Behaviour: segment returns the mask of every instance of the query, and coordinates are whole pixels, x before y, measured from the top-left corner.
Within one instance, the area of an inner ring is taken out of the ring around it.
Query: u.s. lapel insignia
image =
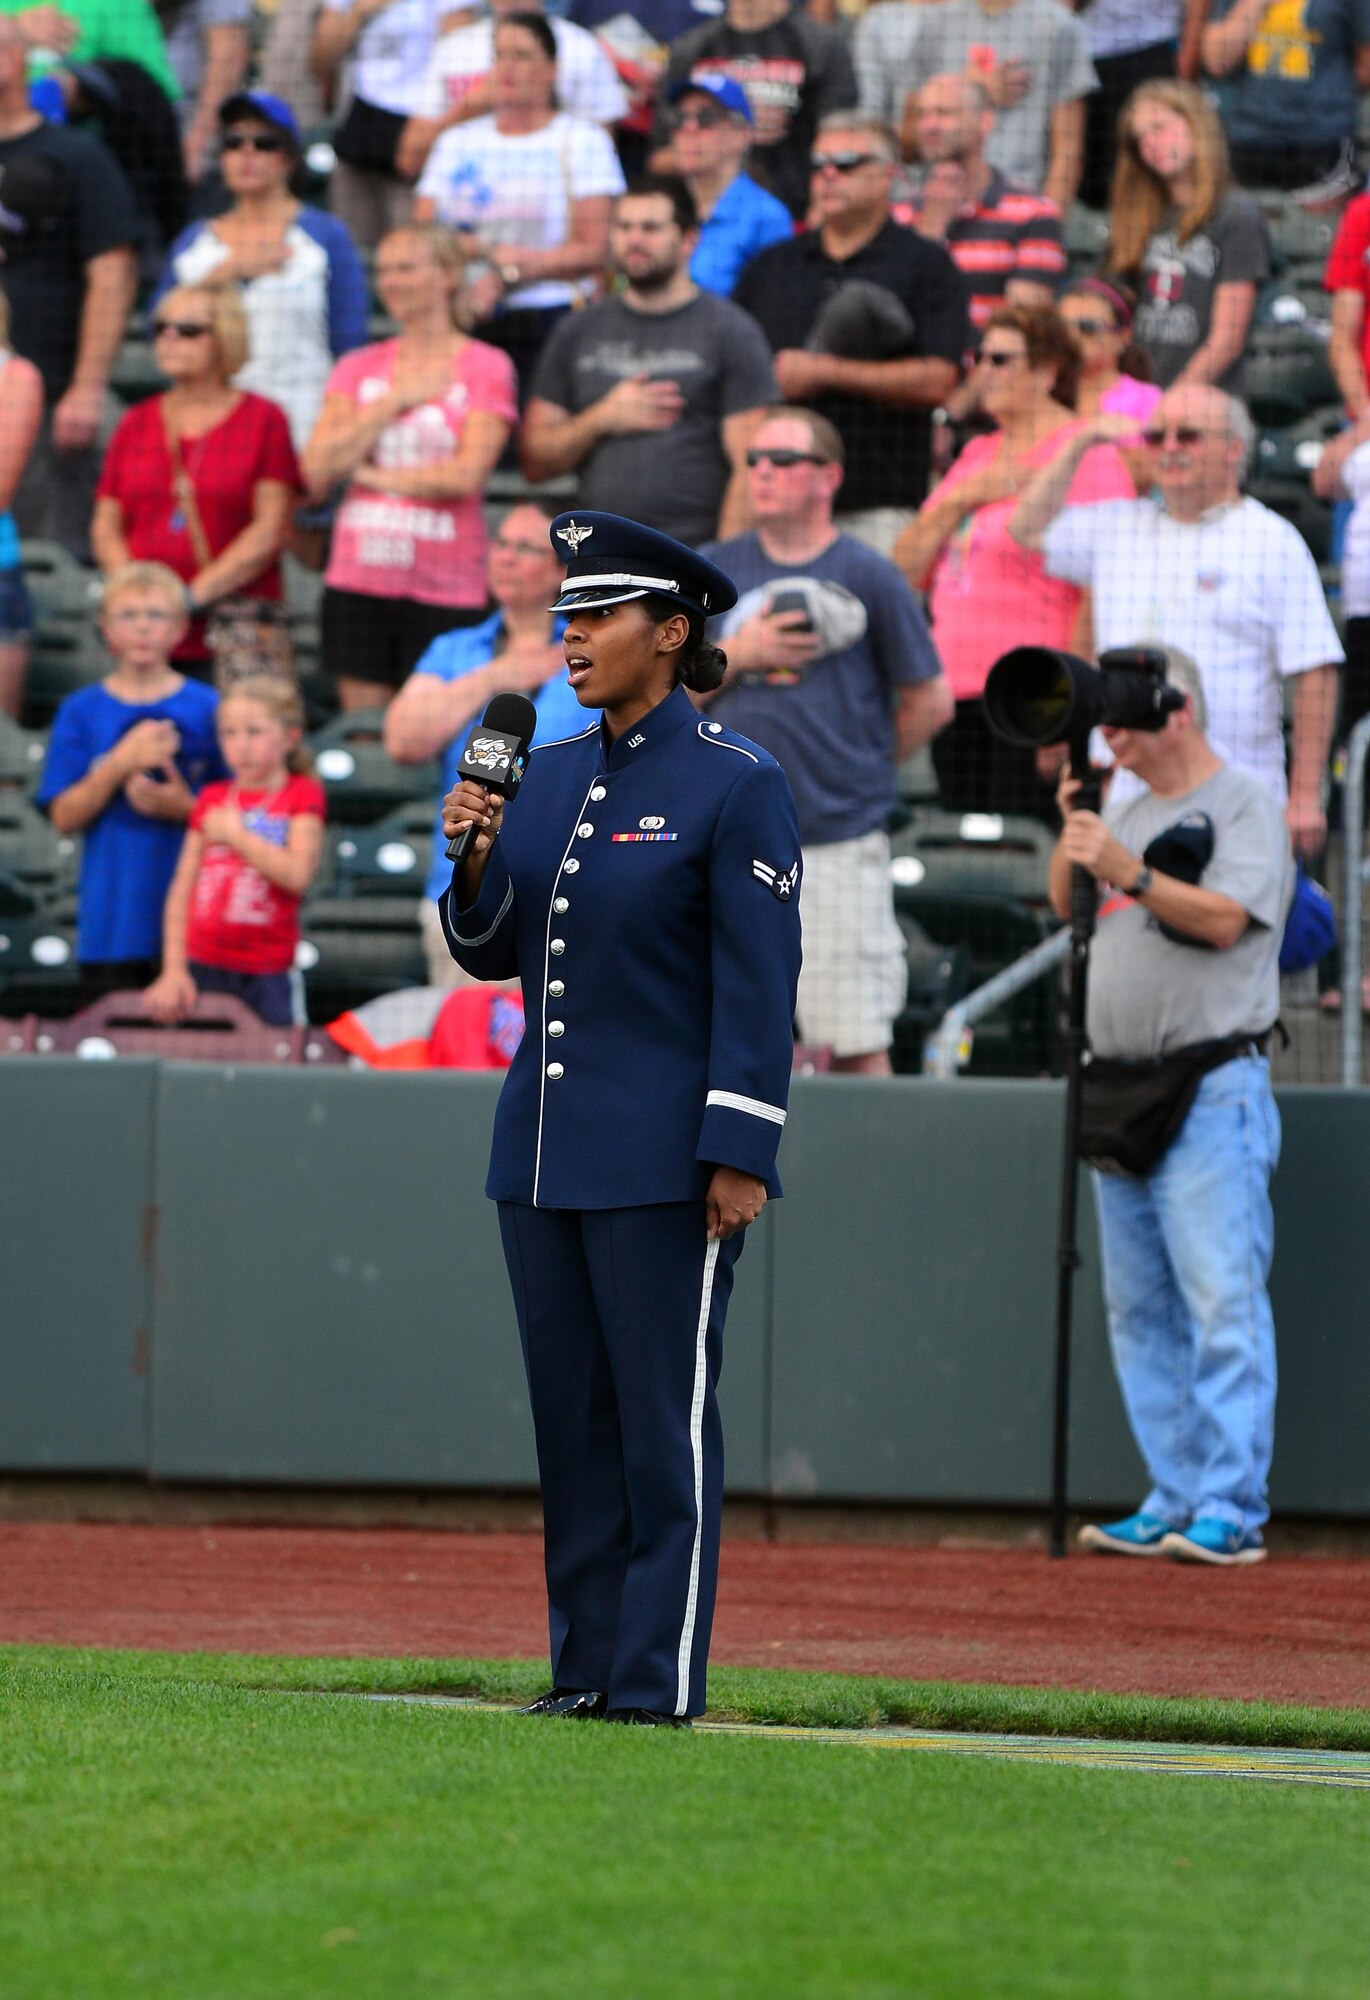
[[[557,537],[567,545],[573,558],[575,556],[581,543],[589,538],[594,532],[593,526],[581,526],[571,519],[565,528],[556,531]]]
[[[752,875],[773,893],[778,900],[785,901],[791,898],[797,885],[799,876],[799,865],[796,861],[788,871],[780,871],[759,859],[754,858],[752,864]]]

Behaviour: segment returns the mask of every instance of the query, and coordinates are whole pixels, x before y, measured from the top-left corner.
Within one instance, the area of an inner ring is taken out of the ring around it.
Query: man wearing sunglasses
[[[690,275],[698,286],[729,297],[741,271],[753,254],[793,234],[793,221],[785,205],[742,169],[752,142],[754,118],[745,91],[732,78],[706,73],[673,86],[671,124],[676,164],[694,199],[699,221],[699,238],[690,262]]]
[[[965,283],[946,250],[893,221],[890,208],[897,149],[889,129],[858,114],[838,112],[822,121],[811,157],[811,196],[819,227],[760,253],[744,270],[733,296],[759,322],[774,352],[777,377],[786,400],[816,408],[833,423],[843,440],[847,464],[838,525],[887,555],[927,492],[932,409],[946,402],[970,342]]]
[[[1007,526],[1015,541],[1044,553],[1049,573],[1091,590],[1096,649],[1143,643],[1174,646],[1196,661],[1202,676],[1213,749],[1220,757],[1260,778],[1285,808],[1296,851],[1309,858],[1325,841],[1324,785],[1343,653],[1310,552],[1292,525],[1240,490],[1254,438],[1251,420],[1241,401],[1211,387],[1172,388],[1148,420],[1144,433],[1155,484],[1146,496],[1079,507],[1065,504],[1071,480],[1090,445],[1135,436],[1135,419],[1104,413],[1086,425],[1026,489]],[[1293,681],[1293,727],[1287,779],[1282,723],[1283,681]],[[1124,771],[1114,783],[1115,804],[1135,795],[1136,781]]]
[[[807,409],[778,407],[767,412],[746,457],[754,532],[709,547],[710,559],[726,565],[740,593],[738,604],[710,632],[728,652],[729,670],[708,714],[762,744],[782,765],[794,794],[803,849],[801,908],[805,948],[796,1013],[803,1039],[831,1049],[836,1070],[888,1075],[893,1024],[904,1002],[908,973],[903,939],[893,913],[887,821],[895,801],[897,764],[941,729],[953,713],[951,696],[914,595],[895,564],[837,529],[832,504],[843,479],[843,441],[825,417]]]

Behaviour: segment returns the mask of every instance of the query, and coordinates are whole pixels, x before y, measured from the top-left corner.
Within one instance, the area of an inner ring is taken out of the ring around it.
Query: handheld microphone
[[[480,723],[473,728],[458,765],[457,780],[469,779],[508,800],[516,792],[524,776],[537,719],[535,706],[525,695],[502,692],[491,699]],[[466,860],[479,830],[475,822],[469,822],[447,842],[446,855],[456,865]]]

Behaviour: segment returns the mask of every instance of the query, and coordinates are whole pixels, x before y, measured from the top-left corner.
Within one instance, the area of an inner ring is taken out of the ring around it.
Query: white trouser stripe
[[[691,1657],[695,1633],[702,1535],[703,1479],[702,1428],[707,1381],[707,1332],[711,1306],[712,1287],[720,1244],[716,1237],[708,1242],[704,1266],[700,1309],[697,1327],[696,1364],[690,1423],[690,1438],[693,1461],[696,1521],[685,1615],[678,1655],[678,1690],[675,1714],[687,1713]]]
[[[706,1106],[717,1106],[743,1112],[783,1126],[786,1121],[787,1113],[785,1109],[741,1094],[720,1090],[712,1090],[707,1093]]]

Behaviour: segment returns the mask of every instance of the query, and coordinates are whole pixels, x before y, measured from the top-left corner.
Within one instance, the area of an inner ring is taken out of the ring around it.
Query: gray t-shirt
[[[251,15],[250,0],[188,0],[165,27],[167,56],[183,95],[179,108],[184,125],[189,123],[203,77],[205,62],[205,36],[210,28],[223,25],[248,26]]]
[[[680,421],[669,431],[605,437],[580,466],[579,506],[619,513],[695,546],[714,535],[730,472],[721,434],[724,418],[780,400],[769,350],[759,326],[743,309],[706,291],[684,305],[661,314],[637,311],[612,297],[561,321],[543,349],[531,393],[577,415],[626,379],[640,375],[674,381],[686,401]]]
[[[1133,327],[1134,338],[1151,360],[1153,379],[1163,388],[1171,385],[1210,331],[1214,294],[1219,284],[1246,281],[1260,286],[1270,271],[1270,240],[1264,216],[1253,199],[1236,191],[1223,198],[1209,220],[1182,244],[1178,238],[1174,211],[1163,218],[1160,229],[1148,241],[1136,279],[1140,300]],[[1218,386],[1232,394],[1240,393],[1243,360],[1239,356]]]
[[[900,74],[894,102],[901,108],[907,92],[944,73],[981,72],[1012,59],[1021,59],[1028,67],[1030,84],[1016,105],[998,111],[986,148],[987,159],[1009,179],[1040,191],[1048,164],[1050,115],[1059,104],[1083,98],[1098,85],[1082,24],[1056,0],[1018,0],[1004,12],[988,13],[974,0],[941,0],[941,4],[923,7],[923,22]]]
[[[1295,880],[1289,838],[1281,808],[1261,780],[1227,763],[1190,793],[1164,798],[1151,792],[1105,808],[1103,817],[1119,841],[1139,856],[1155,836],[1193,814],[1206,814],[1213,825],[1214,849],[1198,885],[1237,901],[1253,919],[1235,945],[1225,950],[1172,942],[1144,906],[1112,893],[1104,899],[1091,952],[1087,1025],[1093,1052],[1101,1057],[1143,1061],[1197,1043],[1269,1029],[1279,1012],[1278,953]]]

